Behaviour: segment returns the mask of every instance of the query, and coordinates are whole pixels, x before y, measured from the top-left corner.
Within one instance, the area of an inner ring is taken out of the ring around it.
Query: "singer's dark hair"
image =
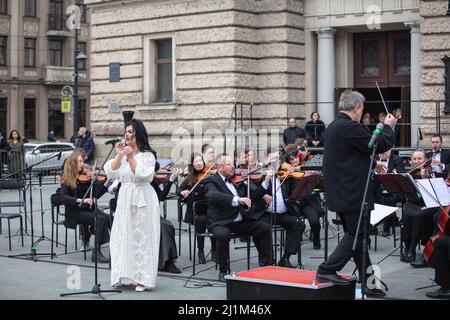
[[[138,119],[133,119],[127,123],[125,127],[132,126],[133,128],[135,133],[137,148],[142,152],[152,152],[156,160],[157,154],[155,150],[150,146],[148,139],[148,134],[146,129],[142,121]]]
[[[436,137],[440,139],[441,143],[443,141],[442,136],[440,134],[434,133],[433,135],[432,133],[432,138],[436,138]]]

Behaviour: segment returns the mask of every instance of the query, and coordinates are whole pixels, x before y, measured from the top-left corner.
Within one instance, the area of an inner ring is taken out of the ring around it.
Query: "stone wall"
[[[448,0],[422,0],[420,4],[420,14],[423,18],[420,27],[422,36],[421,41],[421,65],[422,69],[421,74],[421,100],[429,100],[421,103],[421,120],[423,124],[421,127],[426,137],[424,141],[426,145],[430,145],[430,135],[436,131],[436,104],[435,100],[445,100],[444,89],[444,62],[441,60],[445,55],[450,56],[450,17],[447,13],[449,3]],[[444,144],[448,147],[450,144],[450,116],[443,113],[444,105],[443,101],[440,104],[441,128],[441,132],[444,136]]]
[[[121,113],[108,113],[107,109],[110,101],[117,101],[123,110],[134,110],[136,117],[144,120],[154,141],[163,149],[175,128],[184,127],[192,134],[195,120],[201,121],[204,129],[224,129],[228,127],[230,112],[235,102],[254,103],[253,116],[256,120],[252,123],[254,127],[269,126],[282,129],[286,126],[286,118],[290,115],[303,116],[305,60],[303,6],[301,0],[263,0],[259,1],[223,0],[169,1],[108,1],[86,0],[86,4],[91,7],[92,30],[91,93],[92,127],[98,136],[108,136],[120,134],[124,127]],[[166,33],[172,37],[175,48],[175,70],[174,104],[167,106],[155,106],[145,100],[144,37]],[[121,62],[121,82],[111,84],[108,79],[108,67],[111,62]],[[249,108],[244,108],[244,115],[249,117]]]

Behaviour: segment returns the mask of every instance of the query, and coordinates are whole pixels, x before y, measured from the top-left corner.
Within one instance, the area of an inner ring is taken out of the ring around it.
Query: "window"
[[[155,41],[156,61],[156,101],[161,102],[172,102],[172,39],[164,39]]]
[[[87,55],[86,50],[86,43],[84,42],[79,42],[78,45],[78,53],[85,53],[83,54]],[[78,66],[79,70],[86,70],[86,60],[78,60]]]
[[[55,134],[56,137],[64,137],[64,115],[61,111],[61,100],[59,99],[49,99],[48,104],[48,129],[49,131],[53,130]]]
[[[0,14],[7,14],[7,0],[0,0]]]
[[[25,0],[24,16],[29,17],[36,17],[36,0]]]
[[[84,99],[79,99],[78,102],[78,128],[83,127],[87,127],[86,114],[86,109],[87,101]]]
[[[36,39],[29,38],[25,38],[24,43],[24,66],[27,67],[35,67],[36,57]]]
[[[0,66],[6,66],[7,64],[7,37],[1,36],[0,39]]]
[[[35,138],[36,136],[36,99],[32,98],[25,98],[24,103],[24,125],[25,129],[24,132],[26,137],[29,138]]]
[[[6,133],[7,127],[7,98],[0,98],[0,129],[3,137],[7,137],[8,135],[7,131]]]
[[[49,50],[49,55],[48,59],[49,61],[49,65],[54,66],[61,66],[63,65],[62,61],[63,51],[63,45],[62,41],[53,40],[48,42]]]

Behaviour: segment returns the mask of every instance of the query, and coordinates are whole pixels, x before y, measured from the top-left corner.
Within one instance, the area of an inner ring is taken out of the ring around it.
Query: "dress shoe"
[[[289,259],[283,258],[281,258],[278,264],[278,266],[288,268],[296,268],[290,263]]]
[[[225,277],[227,274],[226,272],[220,272],[219,275],[219,281],[222,282],[226,282]]]
[[[409,263],[414,262],[416,258],[415,253],[407,252],[406,251],[404,258],[404,262]]]
[[[352,280],[348,280],[336,274],[321,274],[317,273],[316,276],[316,280],[322,282],[331,282],[336,285],[347,285],[351,284]]]
[[[168,260],[170,261],[167,261],[162,271],[164,271],[172,273],[182,273],[176,266],[173,260]]]
[[[428,264],[424,257],[421,258],[416,260],[410,263],[410,265],[414,268],[424,268],[428,267]]]
[[[91,262],[95,262],[95,255],[97,252],[97,263],[108,263],[111,261],[103,255],[100,249],[96,249],[98,250],[93,250],[91,258]]]
[[[437,299],[450,299],[450,289],[445,289],[441,288],[436,291],[426,293],[426,296],[430,298]]]
[[[199,264],[206,264],[206,260],[203,249],[199,249],[198,252],[198,258]]]
[[[388,230],[384,230],[382,233],[382,237],[389,237],[391,234],[392,233]]]
[[[212,261],[216,262],[217,260],[217,254],[215,250],[213,251],[211,251],[211,261]]]
[[[370,289],[366,288],[364,292],[364,296],[365,295],[370,298],[384,298],[386,295],[386,293],[380,289],[374,288],[375,289]]]
[[[272,257],[272,261],[264,262],[260,260],[258,262],[259,266],[262,267],[273,265],[275,265],[275,261]]]
[[[138,284],[137,286],[136,284],[135,291],[138,292],[144,292],[146,290],[145,286]]]
[[[319,242],[315,243],[317,242],[313,243],[313,250],[320,250],[321,248],[321,243]]]

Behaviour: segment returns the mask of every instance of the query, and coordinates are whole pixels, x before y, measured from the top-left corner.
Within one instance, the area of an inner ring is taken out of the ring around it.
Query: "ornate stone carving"
[[[33,37],[34,36],[38,36],[39,27],[38,23],[29,21],[25,21],[24,24],[23,28],[24,30],[24,36],[29,36]]]

